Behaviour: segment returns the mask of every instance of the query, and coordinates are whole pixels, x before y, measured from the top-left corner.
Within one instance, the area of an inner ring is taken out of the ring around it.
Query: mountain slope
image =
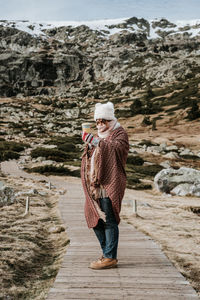
[[[113,95],[130,95],[137,89],[152,87],[162,87],[172,84],[176,81],[181,82],[191,78],[198,78],[200,62],[200,48],[199,43],[200,21],[196,20],[188,22],[180,22],[173,23],[165,19],[149,21],[133,17],[127,20],[123,19],[81,23],[75,22],[71,24],[66,22],[48,24],[42,23],[33,23],[26,21],[0,21],[0,57],[1,61],[0,76],[1,96],[33,95],[42,94],[51,96],[55,95],[63,97],[107,97],[111,90]]]

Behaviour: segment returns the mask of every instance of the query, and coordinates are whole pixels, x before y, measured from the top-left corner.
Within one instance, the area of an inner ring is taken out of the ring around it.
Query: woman
[[[115,117],[114,114],[114,106],[110,101],[105,104],[99,103],[95,105],[94,119],[98,130],[98,136],[94,137],[91,133],[82,132],[82,140],[86,143],[86,147],[82,157],[81,174],[82,183],[86,198],[85,205],[85,215],[88,227],[93,229],[100,243],[103,254],[101,258],[91,263],[89,268],[96,269],[102,269],[116,267],[118,262],[117,257],[117,253],[119,234],[118,226],[120,219],[119,215],[121,208],[121,204],[126,185],[126,179],[125,166],[129,148],[128,138],[127,134]]]

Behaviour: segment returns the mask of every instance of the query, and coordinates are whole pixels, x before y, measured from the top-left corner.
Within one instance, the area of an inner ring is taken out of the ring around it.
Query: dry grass
[[[190,211],[190,207],[200,207],[200,203],[199,198],[191,197],[171,197],[164,195],[162,195],[154,190],[152,191],[133,191],[127,189],[121,214],[122,218],[146,234],[150,235],[152,238],[160,244],[164,252],[177,268],[190,282],[193,287],[200,293],[200,247],[199,249],[200,241],[199,233],[200,229],[200,220],[198,215]],[[133,210],[129,203],[133,199],[138,200],[138,217],[133,212]]]
[[[56,194],[51,191],[51,195],[42,196],[37,194],[30,197],[30,213],[24,217],[26,195],[18,197],[18,203],[10,206],[5,206],[0,209],[0,262],[1,284],[0,299],[7,299],[11,300],[22,299],[45,299],[50,286],[51,286],[59,269],[68,242],[65,230],[63,226],[56,206],[57,202]],[[15,185],[12,181],[12,179],[8,179],[8,184],[18,190],[23,190],[24,186],[20,184],[20,180],[15,179]]]

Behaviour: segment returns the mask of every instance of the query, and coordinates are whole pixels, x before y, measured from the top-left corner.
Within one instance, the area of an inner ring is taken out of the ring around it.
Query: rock
[[[0,206],[10,205],[16,202],[16,198],[15,193],[13,189],[7,186],[3,186],[0,190]]]
[[[16,196],[27,195],[34,195],[38,194],[38,193],[37,189],[33,188],[27,191],[24,191],[18,192],[14,195]]]
[[[166,143],[161,143],[160,146],[161,150],[164,151],[165,151],[167,147]]]
[[[186,148],[187,149],[185,149],[179,153],[181,156],[186,155],[192,155],[193,157],[194,154],[191,150]]]
[[[52,165],[56,163],[56,161],[52,160],[43,160],[42,163],[42,165]]]
[[[32,111],[30,111],[29,114],[30,117],[34,117],[34,112]]]
[[[54,127],[54,123],[47,123],[43,125],[45,126],[44,127],[48,130],[52,129]]]
[[[145,163],[142,165],[146,166],[150,166],[155,164],[151,162],[144,162]]]
[[[50,182],[46,183],[45,185],[48,189],[52,188],[50,189],[56,189],[56,186],[54,185]]]
[[[26,192],[28,194],[38,194],[38,193],[37,189],[34,188]]]
[[[3,181],[0,181],[0,188],[1,190],[4,185],[5,185]]]
[[[192,185],[188,183],[182,183],[184,184],[180,184],[175,187],[175,188],[170,191],[171,194],[174,195],[185,196],[191,194],[191,189]]]
[[[39,195],[43,196],[47,196],[49,194],[47,192],[41,191],[40,190]]]
[[[170,163],[168,160],[167,161],[161,162],[160,165],[161,166],[165,168],[166,169],[171,168]]]
[[[130,148],[129,151],[130,153],[134,154],[138,154],[138,152],[134,149]]]
[[[59,131],[57,132],[62,133],[69,133],[73,131],[73,129],[68,127],[66,127],[59,129]]]
[[[60,190],[59,193],[60,195],[64,195],[67,191],[65,188],[64,190]]]
[[[191,195],[195,196],[200,197],[200,184],[190,184],[186,183],[184,184],[180,184],[174,188],[171,192],[171,194],[179,195],[182,196]]]
[[[41,146],[44,148],[49,149],[53,149],[57,148],[57,145],[47,145],[45,144]]]
[[[173,169],[164,169],[162,170],[155,176],[154,181],[155,187],[160,191],[166,193],[170,193],[180,195],[192,195],[196,196],[200,195],[200,171],[191,168],[181,167],[181,168],[177,170]]]
[[[168,146],[164,149],[167,151],[178,151],[178,147],[175,145],[171,145],[173,146]]]
[[[200,184],[194,184],[191,188],[191,193],[192,195],[200,197]]]
[[[32,162],[42,162],[46,160],[46,158],[41,156],[38,157],[34,159],[32,159]]]
[[[163,157],[173,159],[178,159],[179,157],[179,155],[175,152],[170,152],[164,155],[163,156]]]
[[[71,109],[68,109],[64,111],[65,116],[70,119],[73,118],[78,118],[79,116],[80,111],[79,108],[75,108]]]
[[[146,150],[147,152],[156,153],[161,153],[163,151],[161,147],[159,146],[148,146]]]
[[[145,33],[141,33],[135,34],[137,33],[131,33],[125,30],[119,33],[114,34],[110,36],[110,39],[112,42],[121,46],[125,44],[129,45],[137,41],[146,40],[146,35]]]
[[[49,233],[60,233],[64,231],[65,231],[65,227],[62,225],[58,225],[60,226],[53,226],[49,228]]]
[[[162,18],[161,20],[155,21],[152,22],[152,27],[155,28],[157,27],[162,28],[172,28],[176,27],[176,24],[170,22],[166,19]]]

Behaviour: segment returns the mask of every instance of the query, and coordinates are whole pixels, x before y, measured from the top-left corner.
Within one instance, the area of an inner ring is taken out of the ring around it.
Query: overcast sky
[[[200,19],[200,0],[0,0],[0,19],[15,20],[22,20],[24,19],[34,21],[82,21],[89,20],[108,19],[130,17],[136,16],[137,17],[143,17],[147,19],[166,17],[171,20],[179,20]]]

